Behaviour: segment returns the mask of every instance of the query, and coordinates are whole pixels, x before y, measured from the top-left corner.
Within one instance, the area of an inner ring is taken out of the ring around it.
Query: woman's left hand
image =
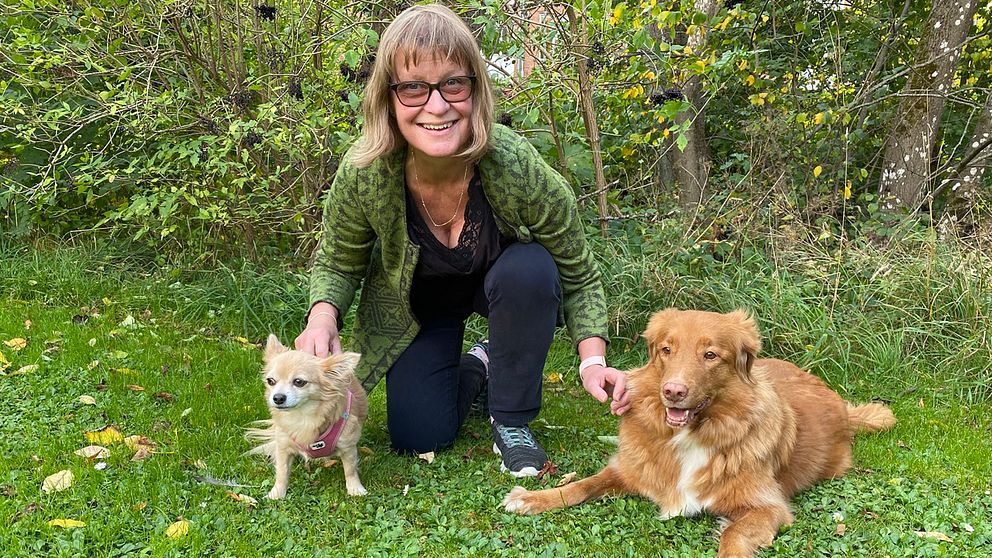
[[[605,402],[611,397],[610,407],[611,413],[618,416],[626,412],[630,406],[629,398],[626,389],[626,377],[624,373],[612,367],[607,367],[597,364],[586,367],[581,374],[583,385],[587,392],[600,402]]]

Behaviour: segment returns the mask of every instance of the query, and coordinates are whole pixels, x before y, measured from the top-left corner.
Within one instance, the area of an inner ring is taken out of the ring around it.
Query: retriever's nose
[[[664,383],[663,390],[664,397],[671,402],[680,402],[687,396],[688,392],[687,386],[683,384],[672,382]]]
[[[283,405],[286,401],[286,395],[281,393],[277,393],[272,396],[272,400],[274,404],[279,405]]]

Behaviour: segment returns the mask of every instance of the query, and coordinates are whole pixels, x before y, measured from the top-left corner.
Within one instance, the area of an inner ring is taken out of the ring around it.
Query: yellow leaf
[[[47,493],[49,493],[61,491],[71,487],[74,479],[73,473],[69,470],[62,470],[45,478],[42,485],[42,490]]]
[[[91,371],[92,370],[99,366],[100,363],[99,360],[93,360],[95,361],[91,361],[87,366],[87,369]]]
[[[89,395],[83,395],[78,398],[79,402],[85,405],[95,405],[96,403],[96,399]]]
[[[124,438],[122,434],[114,427],[109,425],[97,431],[89,431],[84,433],[85,436],[90,442],[102,445],[108,445],[112,443],[122,441]]]
[[[433,452],[426,452],[428,453],[424,453],[418,454],[418,458],[422,459],[428,463],[428,464],[432,464],[435,458],[435,453]]]
[[[822,112],[818,113],[814,116],[814,124],[818,125],[823,123],[825,119],[825,114]]]
[[[19,351],[26,347],[27,343],[27,340],[23,338],[15,338],[8,340],[4,341],[4,344],[10,348],[15,351]]]
[[[55,519],[48,521],[48,525],[55,527],[67,528],[67,529],[83,527],[85,523],[77,520],[69,519]]]
[[[95,445],[90,445],[75,451],[74,454],[88,459],[103,458],[107,458],[109,455],[109,450],[103,446]]]
[[[0,354],[0,372],[1,372],[10,366],[11,363],[6,359],[6,358],[1,351]]]
[[[819,177],[822,172],[822,166],[818,165],[813,169],[814,178],[815,177]]]
[[[179,520],[170,525],[166,530],[165,535],[168,537],[173,539],[182,537],[188,534],[189,530],[189,522],[185,520]]]
[[[30,330],[33,324],[31,320],[29,319],[24,322],[25,329]]]
[[[844,196],[845,200],[849,200],[851,198],[852,194],[852,186],[850,181],[847,181],[844,192]]]
[[[556,487],[560,487],[572,482],[577,474],[577,472],[573,471],[562,476],[556,485]]]
[[[553,372],[547,375],[547,383],[561,383],[562,379],[561,374],[557,372]]]
[[[123,439],[124,444],[131,450],[137,450],[143,447],[148,447],[152,448],[156,447],[156,443],[147,437],[140,435],[132,435]]]
[[[950,537],[943,533],[938,531],[913,531],[916,535],[922,538],[926,538],[933,539],[944,542],[954,542]]]
[[[228,491],[226,494],[232,499],[237,502],[243,503],[250,508],[252,508],[257,505],[257,500],[250,496]]]
[[[20,368],[10,375],[18,375],[34,373],[39,369],[39,365],[35,364],[27,365]]]
[[[754,84],[756,80],[755,76],[752,73],[745,78],[744,83],[745,85],[750,86]]]
[[[141,392],[145,391],[145,388],[139,385],[133,384],[129,384],[126,386],[129,390],[137,392]]]
[[[648,70],[642,73],[642,79],[649,80],[654,80],[656,77],[655,73],[650,70]]]
[[[617,24],[621,17],[626,5],[621,3],[615,7],[610,17],[609,22],[611,26]]]

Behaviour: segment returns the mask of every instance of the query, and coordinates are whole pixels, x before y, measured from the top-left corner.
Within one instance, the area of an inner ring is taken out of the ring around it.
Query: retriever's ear
[[[751,372],[753,364],[761,348],[761,341],[755,321],[746,310],[740,309],[726,315],[732,324],[733,335],[735,336],[735,347],[737,352],[736,365],[737,372],[746,383],[753,383]]]
[[[323,369],[326,373],[341,374],[341,375],[353,372],[359,361],[361,354],[352,352],[345,352],[338,354],[333,354],[322,360],[321,364]]]
[[[269,362],[277,355],[287,351],[288,349],[280,343],[279,339],[275,335],[270,333],[267,339],[263,355],[264,362]]]
[[[647,345],[649,360],[653,361],[655,359],[659,343],[667,334],[673,319],[680,311],[675,308],[669,308],[657,312],[651,317],[645,330],[642,336],[645,340]]]

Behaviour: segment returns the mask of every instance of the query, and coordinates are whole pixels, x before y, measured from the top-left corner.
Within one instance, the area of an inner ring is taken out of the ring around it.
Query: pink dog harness
[[[319,458],[326,457],[332,454],[336,448],[338,440],[349,417],[352,404],[352,393],[349,389],[347,396],[347,402],[346,407],[340,419],[330,425],[324,433],[313,442],[306,446],[295,441],[298,447],[306,453],[311,458]]]

